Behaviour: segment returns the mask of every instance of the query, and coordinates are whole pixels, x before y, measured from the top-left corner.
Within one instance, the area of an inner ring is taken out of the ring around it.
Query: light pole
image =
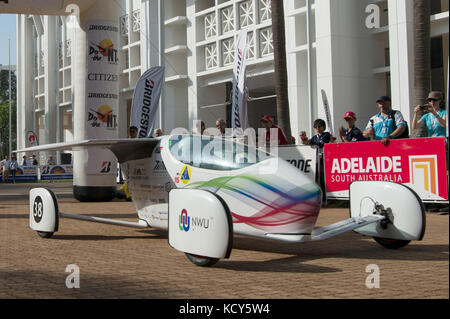
[[[11,93],[11,59],[10,52],[11,40],[9,37],[8,41],[9,47],[9,111],[8,115],[9,119],[9,150],[8,155],[9,153],[9,157],[11,160],[12,146],[12,139],[11,132],[12,134],[11,121],[12,120],[11,117]]]

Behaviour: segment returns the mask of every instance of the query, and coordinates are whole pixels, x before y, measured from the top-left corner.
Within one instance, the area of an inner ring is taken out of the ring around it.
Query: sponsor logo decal
[[[108,105],[101,105],[97,110],[93,109],[89,109],[91,110],[88,112],[88,123],[93,127],[100,127],[102,124],[106,124],[107,129],[116,129],[117,127],[117,115],[113,114],[113,112],[112,108]]]
[[[183,209],[179,217],[179,227],[181,231],[185,231],[185,232],[189,231],[190,227],[190,218],[187,213],[186,209]]]
[[[210,225],[210,219],[206,218],[196,217],[192,217],[192,224],[191,221],[191,216],[189,216],[187,210],[185,209],[184,208],[179,216],[179,228],[181,231],[188,232],[189,230],[194,231],[198,228],[208,229]]]
[[[191,176],[191,170],[189,166],[184,166],[183,170],[182,168],[180,179],[182,183],[186,185],[187,184],[190,182]]]
[[[103,161],[101,165],[101,168],[100,173],[109,173],[111,170],[111,162],[109,161]]]
[[[423,156],[409,156],[409,164],[410,180],[411,184],[415,185],[419,189],[421,188],[433,194],[437,195],[439,194],[438,185],[438,174],[437,155],[425,155]]]
[[[96,44],[91,42],[89,49],[89,57],[95,62],[99,61],[103,61],[106,59],[109,64],[117,64],[119,60],[118,57],[118,51],[114,47],[113,43],[110,39],[106,38]]]

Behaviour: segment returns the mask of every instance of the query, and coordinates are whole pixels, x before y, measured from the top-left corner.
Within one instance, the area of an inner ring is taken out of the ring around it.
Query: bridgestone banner
[[[138,138],[142,138],[151,137],[153,134],[154,125],[159,104],[162,86],[164,79],[164,67],[152,67],[143,74],[137,83],[133,98],[130,117],[130,127],[133,126],[138,129]]]
[[[246,66],[245,54],[246,56],[247,30],[241,30],[238,35],[235,47],[235,55],[233,73],[233,82],[232,105],[232,130],[239,128],[244,130],[248,127],[247,104],[247,100],[245,94]]]

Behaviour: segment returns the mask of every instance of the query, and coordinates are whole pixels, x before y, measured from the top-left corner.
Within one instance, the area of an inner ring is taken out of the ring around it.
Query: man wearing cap
[[[273,123],[273,119],[270,115],[266,115],[260,119],[261,122],[266,130],[266,145],[270,145],[270,135],[271,129],[277,129],[278,133],[278,145],[284,145],[289,144],[289,143],[286,137],[281,128],[280,128],[274,124]]]
[[[446,110],[442,106],[442,93],[438,91],[431,91],[428,96],[428,104],[421,106],[416,106],[414,110],[414,115],[412,125],[412,129],[417,129],[421,125],[426,125],[428,132],[428,137],[446,137]],[[421,113],[423,114],[418,121],[418,119]]]
[[[391,105],[391,101],[390,97],[386,96],[381,96],[376,102],[380,112],[372,117],[370,119],[366,128],[364,132],[364,137],[369,138],[367,139],[373,138],[376,140],[380,140],[383,145],[387,145],[391,139],[399,138],[406,129],[406,123],[400,111],[396,111],[392,110]]]
[[[367,140],[363,135],[360,129],[355,126],[356,118],[355,112],[349,111],[344,114],[344,120],[346,121],[347,129],[341,126],[339,130],[340,137],[342,142],[348,142],[365,141]]]

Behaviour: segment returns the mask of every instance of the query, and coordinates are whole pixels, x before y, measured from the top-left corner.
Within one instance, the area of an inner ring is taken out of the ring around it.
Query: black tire
[[[375,241],[381,245],[382,246],[389,249],[398,249],[403,247],[409,244],[410,242],[410,240],[400,240],[384,238],[377,237],[373,237]]]
[[[52,232],[47,232],[37,231],[38,235],[42,238],[46,238],[47,239],[52,237],[54,233]]]
[[[204,257],[202,256],[194,255],[187,253],[185,253],[186,257],[194,264],[201,267],[208,267],[212,266],[218,262],[220,260],[217,258]]]

